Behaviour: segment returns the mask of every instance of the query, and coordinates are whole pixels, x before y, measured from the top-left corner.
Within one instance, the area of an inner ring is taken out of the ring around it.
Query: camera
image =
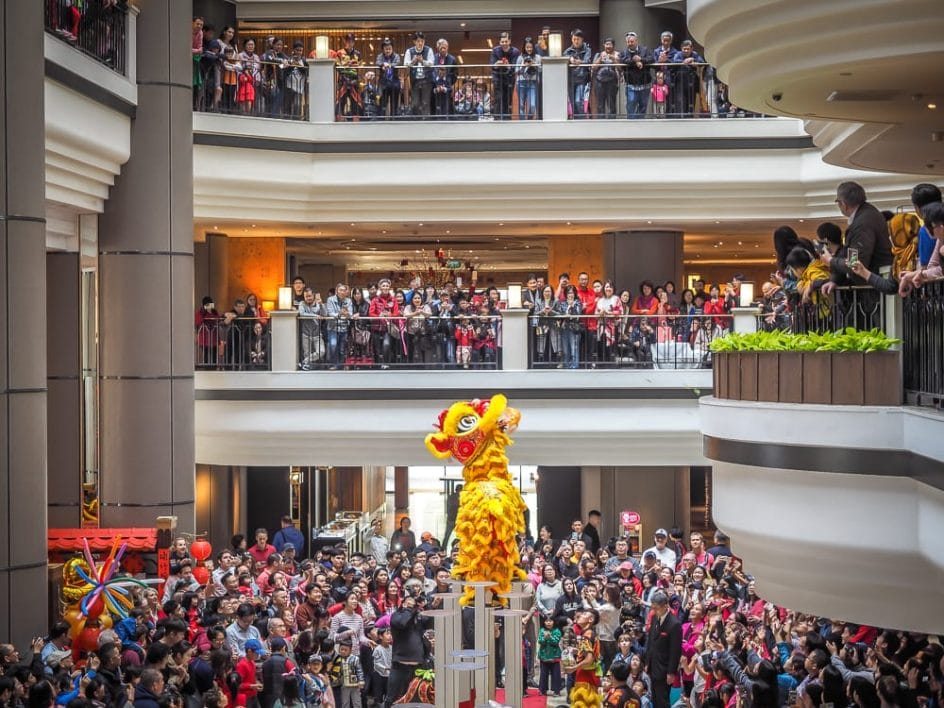
[[[776,102],[780,102],[783,98],[783,94],[780,92],[776,92],[771,95],[772,100]]]

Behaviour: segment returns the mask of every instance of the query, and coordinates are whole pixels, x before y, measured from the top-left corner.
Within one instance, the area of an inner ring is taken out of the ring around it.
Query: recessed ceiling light
[[[356,225],[353,221],[352,223],[351,221],[350,226],[352,226],[352,227]]]
[[[251,228],[255,228],[256,226],[257,225],[253,224],[252,223]]]
[[[755,244],[754,246],[755,248],[759,248],[759,244]]]
[[[499,241],[500,240],[499,237],[495,237],[494,239],[495,241]]]
[[[467,23],[465,22],[461,22],[460,25],[460,27],[464,27],[463,28],[467,26]]]
[[[715,224],[719,224],[721,223],[720,220],[716,220],[715,223]]]
[[[653,223],[652,220],[648,220],[647,223],[648,224],[652,225],[651,224]]]
[[[740,246],[743,245],[742,241],[738,241],[738,245]]]
[[[387,233],[387,230],[382,230],[382,233],[385,234]]]
[[[570,226],[571,224],[571,222],[569,221],[565,223],[567,224],[566,225]]]
[[[214,230],[218,230],[218,226],[214,225],[213,228]]]
[[[422,223],[418,223],[419,228],[424,226],[424,223],[420,222]]]
[[[805,220],[803,219],[799,219],[799,223],[804,223]]]
[[[504,223],[499,221],[498,226],[504,226]]]
[[[446,234],[450,234],[451,232],[451,231],[447,229],[445,232]],[[436,241],[439,242],[439,240]]]
[[[937,108],[937,104],[933,103],[928,103],[927,106],[927,108],[933,110]]]

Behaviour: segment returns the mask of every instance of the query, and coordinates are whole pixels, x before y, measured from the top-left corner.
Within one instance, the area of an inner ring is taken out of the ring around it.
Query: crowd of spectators
[[[915,212],[882,212],[869,202],[862,186],[853,182],[844,182],[837,186],[836,206],[846,219],[845,229],[832,221],[819,224],[812,239],[800,237],[793,228],[784,225],[775,230],[773,237],[778,269],[762,287],[763,324],[768,329],[823,327],[834,329],[848,325],[866,328],[883,325],[875,316],[880,311],[879,296],[897,294],[906,298],[927,282],[942,277],[941,250],[944,245],[944,207],[941,190],[933,184],[921,183],[913,188],[910,199]]]
[[[43,0],[45,28],[49,32],[59,37],[113,69],[123,73],[125,69],[125,53],[127,45],[127,28],[128,0]]]
[[[416,276],[406,288],[394,288],[386,277],[361,288],[339,283],[324,298],[298,276],[292,280],[293,306],[298,313],[298,369],[305,371],[314,369],[411,368],[497,368],[502,346],[502,313],[506,305],[497,287],[463,292],[451,280],[440,287],[425,284]],[[700,353],[707,367],[707,345],[730,329],[730,308],[736,304],[743,276],[737,275],[721,291],[717,285],[706,288],[703,280],[678,293],[673,282],[657,285],[645,280],[635,294],[581,272],[573,284],[568,273],[560,274],[555,287],[546,284],[543,276],[530,275],[522,292],[522,305],[530,312],[528,333],[533,367],[579,368],[622,366],[650,368],[657,362],[661,345]],[[271,368],[269,318],[254,294],[236,300],[232,309],[220,315],[211,296],[204,297],[195,319],[197,369],[264,370]]]
[[[376,518],[362,553],[334,546],[306,554],[304,537],[286,516],[271,543],[266,529],[257,529],[250,546],[241,534],[207,563],[207,583],[197,582],[185,539],[176,540],[171,550],[171,573],[162,590],[130,588],[134,609],[111,629],[103,629],[92,619],[82,636],[70,640],[69,625],[60,620],[27,648],[0,643],[0,708],[116,708],[132,704],[137,708],[194,707],[383,706],[416,700],[428,686],[436,637],[422,611],[441,608],[457,551],[424,532],[417,538],[406,517],[389,538]],[[629,548],[640,539],[621,536],[600,540],[600,513],[592,510],[586,523],[578,519],[559,537],[545,525],[536,539],[519,535],[522,564],[534,593],[530,613],[522,619],[523,667],[503,667],[501,629],[496,625],[496,678],[500,686],[506,671],[524,671],[525,694],[558,695],[576,685],[606,694],[608,705],[661,708],[671,705],[698,708],[855,706],[859,708],[932,708],[941,705],[944,652],[936,637],[817,617],[768,603],[721,531],[710,548],[701,532],[656,529],[651,548]],[[471,645],[471,610],[463,610],[463,647]]]
[[[329,57],[336,62],[336,114],[339,120],[366,120],[412,117],[451,119],[538,119],[541,113],[542,59],[549,56],[549,26],[513,45],[510,32],[502,32],[491,48],[486,65],[465,65],[451,53],[448,40],[442,37],[429,44],[423,31],[413,32],[411,45],[396,49],[391,38],[383,38],[379,54],[365,56],[353,33],[346,34],[340,47],[329,49]],[[568,99],[569,113],[575,117],[615,118],[621,113],[627,117],[691,117],[695,115],[744,115],[727,101],[727,90],[688,39],[676,46],[672,32],[664,31],[652,49],[641,42],[636,32],[625,32],[624,46],[618,47],[614,38],[606,38],[598,51],[592,48],[580,28],[574,28],[562,56],[569,58]],[[304,43],[297,38],[289,46],[278,36],[237,39],[234,27],[225,26],[218,32],[198,16],[193,22],[193,72],[194,110],[300,119],[306,116],[308,70]],[[618,108],[617,95],[625,97],[622,109]],[[314,49],[306,56],[316,58]]]

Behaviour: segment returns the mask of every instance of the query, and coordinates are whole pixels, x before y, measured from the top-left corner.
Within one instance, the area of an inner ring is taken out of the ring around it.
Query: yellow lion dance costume
[[[524,529],[524,502],[507,469],[508,460],[503,450],[512,442],[507,434],[516,430],[520,417],[519,411],[507,406],[506,396],[498,394],[489,399],[457,402],[440,414],[436,432],[427,435],[425,443],[431,454],[440,459],[454,458],[463,464],[464,486],[460,495],[455,531],[459,544],[458,560],[453,569],[454,576],[469,581],[492,581],[497,585],[490,589],[494,596],[511,591],[511,581],[526,579],[526,573],[519,567],[520,557],[515,535]],[[460,604],[468,605],[474,597],[474,588],[467,588]]]

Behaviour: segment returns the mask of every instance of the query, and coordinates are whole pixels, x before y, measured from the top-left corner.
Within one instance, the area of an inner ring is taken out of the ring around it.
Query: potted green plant
[[[731,334],[713,341],[711,346],[715,378],[715,396],[722,398],[790,403],[812,403],[844,405],[901,405],[900,352],[892,348],[901,341],[890,337],[880,330],[858,330],[848,328],[837,332],[795,334],[783,331]]]

